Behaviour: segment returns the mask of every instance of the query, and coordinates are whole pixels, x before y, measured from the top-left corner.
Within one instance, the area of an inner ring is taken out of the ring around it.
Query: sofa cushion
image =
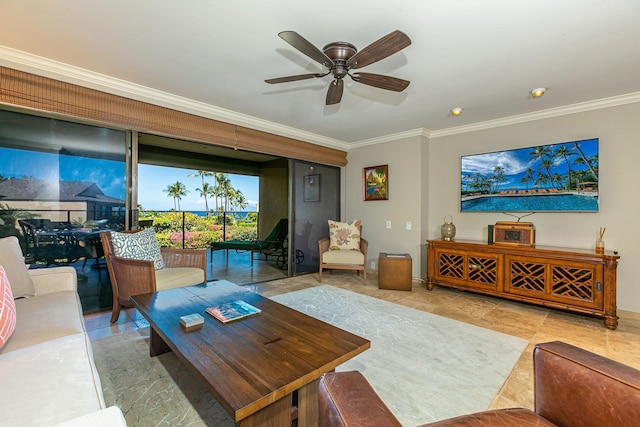
[[[330,250],[351,250],[358,251],[360,250],[361,226],[360,220],[354,220],[352,223],[340,222],[330,220],[328,221],[330,236]]]
[[[164,268],[164,262],[162,257],[160,247],[155,232],[155,228],[151,227],[135,233],[129,233],[111,232],[112,241],[114,250],[114,255],[124,258],[150,261],[154,261],[154,268],[157,270]]]
[[[358,265],[364,265],[365,262],[363,253],[359,251],[347,250],[330,250],[321,254],[322,258],[322,263],[329,264],[335,264]]]
[[[10,285],[5,272],[4,268],[0,265],[0,350],[11,336],[14,331],[16,323],[16,310]]]
[[[121,426],[125,427],[128,426],[120,408],[116,406],[111,406],[107,408],[99,411],[92,412],[83,416],[58,424],[56,424],[56,427],[84,427],[88,426],[95,427],[108,427]]]
[[[12,293],[14,298],[27,297],[35,295],[35,290],[33,282],[27,271],[22,252],[18,239],[14,236],[10,236],[5,238],[0,239],[0,263],[4,268],[11,286]]]
[[[202,269],[193,267],[173,267],[171,268],[166,268],[155,271],[156,281],[156,286],[158,291],[163,290],[199,284],[203,283],[205,280],[204,272]]]
[[[0,389],[0,404],[1,424],[9,426],[27,425],[40,426],[51,426],[102,409],[106,406],[103,399],[100,380],[94,364],[91,345],[86,334],[74,334],[20,349],[9,353],[4,353],[0,358],[0,372],[2,372],[2,385]]]
[[[82,310],[76,291],[62,291],[41,296],[15,300],[18,321],[12,337],[0,351],[3,356],[10,352],[33,345],[44,343],[50,340],[66,336],[85,332]]]

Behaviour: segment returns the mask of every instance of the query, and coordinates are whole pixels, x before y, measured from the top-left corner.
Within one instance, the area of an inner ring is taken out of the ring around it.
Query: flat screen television
[[[461,212],[597,212],[599,208],[598,190],[599,186],[598,138],[574,141],[480,154],[466,155],[461,157],[461,195],[460,200]]]

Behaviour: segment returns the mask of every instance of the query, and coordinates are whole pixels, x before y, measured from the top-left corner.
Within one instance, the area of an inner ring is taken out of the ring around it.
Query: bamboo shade
[[[347,165],[346,152],[223,122],[104,92],[5,67],[0,67],[0,104],[20,107],[77,118],[86,119],[130,130],[206,143],[260,153],[273,155],[337,166]]]

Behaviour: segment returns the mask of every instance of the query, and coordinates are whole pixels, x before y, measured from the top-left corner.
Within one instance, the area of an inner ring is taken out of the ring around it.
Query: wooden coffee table
[[[155,356],[172,350],[195,374],[207,387],[219,404],[227,411],[238,426],[291,426],[295,419],[300,427],[317,425],[318,417],[317,386],[319,378],[370,347],[368,340],[294,310],[227,281],[216,281],[201,285],[163,291],[131,297],[132,303],[150,323],[150,355]],[[224,324],[205,313],[205,308],[240,299],[262,310],[259,315]],[[187,333],[180,324],[179,317],[197,312],[204,317],[204,327]]]

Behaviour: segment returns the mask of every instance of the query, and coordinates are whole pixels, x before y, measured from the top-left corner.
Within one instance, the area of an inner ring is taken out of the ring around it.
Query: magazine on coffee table
[[[207,313],[223,323],[227,323],[233,321],[259,314],[261,310],[253,306],[242,300],[239,300],[222,304],[218,306],[205,308]]]

